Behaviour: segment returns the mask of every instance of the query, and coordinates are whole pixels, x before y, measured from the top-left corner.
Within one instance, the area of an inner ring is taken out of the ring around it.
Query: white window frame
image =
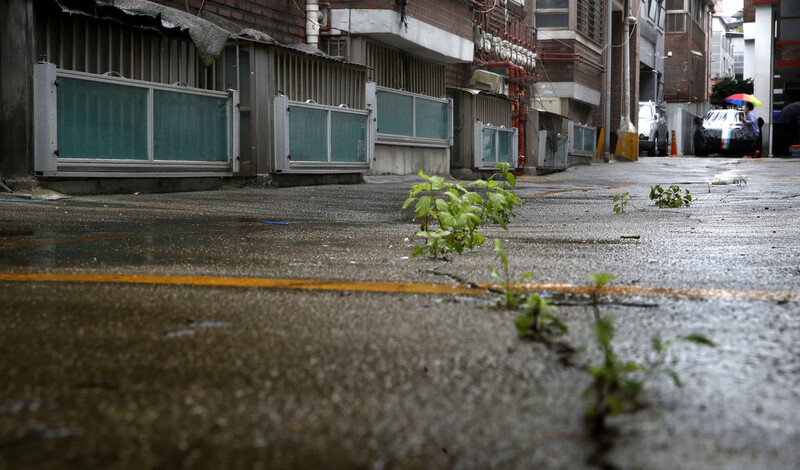
[[[485,124],[480,121],[475,121],[473,128],[474,158],[474,169],[494,169],[498,163],[497,159],[499,139],[495,142],[495,156],[494,160],[487,160],[487,156],[483,155],[483,130],[489,129],[512,134],[511,150],[512,152],[512,160],[509,164],[511,168],[515,168],[517,164],[518,155],[516,155],[519,147],[518,133],[518,129],[514,128],[509,128],[502,126],[494,126],[490,124]]]
[[[49,177],[212,177],[229,176],[239,171],[239,132],[238,91],[219,92],[124,78],[58,69],[53,63],[34,64],[34,171],[36,176]],[[58,77],[114,84],[147,89],[149,94],[148,101],[148,160],[81,158],[58,158]],[[160,90],[227,99],[228,160],[223,162],[164,160],[155,160],[153,153],[153,94],[154,90]]]
[[[369,170],[374,157],[374,136],[368,124],[366,131],[366,162],[332,162],[331,157],[331,117],[333,113],[344,113],[358,115],[366,117],[369,124],[373,119],[373,109],[360,110],[348,108],[344,105],[336,106],[330,106],[318,104],[310,100],[306,102],[292,101],[284,95],[277,95],[274,100],[275,160],[275,171],[280,173],[359,173]],[[289,117],[290,107],[299,107],[327,111],[328,138],[327,145],[327,161],[292,161],[290,150],[290,134]]]
[[[449,98],[435,98],[425,95],[413,93],[386,87],[378,87],[376,83],[372,82],[368,82],[366,86],[367,97],[366,101],[368,108],[375,110],[374,123],[375,144],[441,148],[448,148],[453,145],[454,137],[453,124],[454,120],[453,113],[453,100]],[[377,91],[381,91],[408,96],[414,98],[414,106],[412,128],[416,133],[416,101],[420,99],[436,102],[448,105],[448,121],[445,128],[448,134],[446,138],[442,139],[390,134],[379,132],[377,125],[378,115],[380,112],[377,105]]]

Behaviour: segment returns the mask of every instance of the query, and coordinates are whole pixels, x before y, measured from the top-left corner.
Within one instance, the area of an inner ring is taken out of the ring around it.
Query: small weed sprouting
[[[598,273],[596,274],[591,274],[588,278],[595,288],[592,294],[592,306],[595,322],[599,323],[601,320],[601,314],[599,308],[600,289],[610,282],[616,279],[616,276],[608,273]]]
[[[675,370],[664,367],[666,352],[675,341],[681,341],[713,347],[714,343],[701,334],[692,334],[665,341],[657,336],[651,339],[654,355],[648,363],[627,362],[620,360],[614,351],[612,345],[615,333],[613,316],[609,315],[601,316],[599,310],[599,301],[600,289],[616,277],[609,274],[594,274],[589,277],[596,289],[592,296],[592,305],[596,321],[591,326],[594,345],[600,350],[602,358],[599,363],[590,364],[585,368],[592,379],[592,384],[584,391],[585,395],[592,397],[592,402],[585,413],[592,433],[599,434],[605,431],[607,417],[635,408],[640,405],[640,399],[645,383],[655,376],[661,374],[669,376],[678,387],[683,386]]]
[[[496,279],[500,285],[501,292],[503,296],[498,303],[508,309],[518,309],[524,300],[524,295],[520,293],[517,284],[524,281],[532,276],[533,272],[527,272],[517,281],[512,280],[509,267],[508,260],[501,243],[499,239],[494,239],[494,250],[498,253],[503,269],[503,274],[500,274],[496,268],[491,269],[491,276]]]
[[[677,185],[671,185],[666,191],[659,185],[654,186],[651,186],[650,199],[654,201],[655,205],[659,207],[664,207],[675,208],[683,206],[689,206],[693,199],[688,189],[686,190],[683,196],[680,193],[680,187]]]
[[[654,377],[661,374],[668,375],[677,387],[682,387],[682,383],[678,375],[674,370],[664,367],[667,350],[676,341],[688,342],[704,346],[715,347],[714,343],[701,334],[692,334],[665,341],[657,336],[651,339],[654,356],[648,363],[627,362],[619,359],[612,349],[612,343],[614,336],[614,318],[610,315],[606,315],[598,322],[592,325],[595,345],[601,350],[602,362],[587,366],[587,371],[593,381],[584,393],[594,398],[587,410],[587,419],[593,432],[601,432],[605,427],[607,417],[640,407],[640,400],[645,384]]]
[[[566,324],[553,315],[555,308],[551,302],[534,293],[530,293],[522,306],[524,312],[516,319],[515,324],[521,337],[526,338],[541,339],[545,334],[553,332],[567,332],[568,328]]]
[[[461,253],[465,249],[472,249],[482,245],[486,238],[478,231],[486,222],[498,223],[506,230],[511,218],[516,216],[513,211],[515,207],[521,206],[522,202],[513,191],[516,181],[507,164],[500,164],[498,172],[487,181],[477,180],[467,186],[485,189],[486,199],[459,183],[446,183],[442,177],[426,175],[422,170],[418,174],[426,181],[412,187],[401,209],[405,210],[414,203],[414,220],[421,220],[420,228],[415,235],[424,239],[426,244],[414,248],[413,257],[426,253],[435,258],[440,258],[451,252]],[[503,182],[498,182],[493,178],[502,176]]]
[[[613,209],[615,213],[620,213],[624,212],[624,209],[631,199],[631,198],[628,192],[622,192],[614,195],[613,199],[614,205]]]

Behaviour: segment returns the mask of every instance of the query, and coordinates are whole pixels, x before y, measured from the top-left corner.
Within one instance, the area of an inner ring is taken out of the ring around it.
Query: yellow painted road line
[[[483,295],[501,290],[499,285],[489,283],[453,284],[318,280],[226,277],[116,274],[4,273],[0,273],[0,281],[19,282],[110,283],[229,287],[251,287],[277,289],[348,291],[396,293]],[[605,286],[601,288],[550,283],[527,283],[516,285],[522,291],[542,291],[578,295],[590,295],[596,293],[600,295],[658,297],[698,299],[727,299],[789,301],[800,301],[800,292],[784,291],[748,291],[724,289],[660,288],[640,286]]]
[[[487,294],[486,289],[472,287],[467,284],[433,284],[390,282],[377,282],[287,279],[196,276],[105,274],[70,274],[48,273],[0,273],[0,281],[37,282],[107,283],[213,286],[240,287],[256,287],[276,289],[321,290],[379,292],[438,294]]]

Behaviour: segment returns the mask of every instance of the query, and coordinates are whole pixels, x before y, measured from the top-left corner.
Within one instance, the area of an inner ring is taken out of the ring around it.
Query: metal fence
[[[303,102],[313,99],[316,103],[331,106],[336,106],[343,104],[354,109],[365,109],[365,84],[367,80],[367,71],[361,66],[321,58],[287,49],[281,49],[276,52],[275,57],[276,85],[279,92],[293,101]]]
[[[182,83],[189,87],[213,90],[225,90],[220,60],[208,67],[204,66],[196,48],[190,40],[164,36],[156,32],[112,22],[104,22],[79,15],[67,16],[44,10],[38,11],[36,29],[36,60],[56,64],[58,69],[98,74],[112,73],[127,78],[165,84]]]
[[[446,96],[445,81],[445,66],[411,56],[397,49],[371,41],[365,41],[363,45],[364,51],[364,65],[370,67],[372,73],[368,80],[375,82],[380,87],[402,90],[412,93],[425,95],[438,98]]]

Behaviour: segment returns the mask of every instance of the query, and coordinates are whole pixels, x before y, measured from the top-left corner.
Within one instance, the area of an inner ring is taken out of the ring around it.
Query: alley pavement
[[[797,469],[800,462],[800,159],[662,158],[585,165],[549,175],[519,177],[515,193],[525,202],[507,229],[484,227],[485,245],[440,259],[412,256],[419,224],[402,205],[419,176],[373,176],[361,184],[265,189],[240,186],[205,192],[101,195],[0,203],[0,469],[140,469],[144,468],[325,469],[583,469]],[[668,350],[661,368],[673,370],[684,386],[678,388],[667,374],[647,381],[639,407],[611,418],[603,439],[589,434],[585,421],[591,379],[585,368],[601,359],[592,342],[593,301],[587,277],[600,272],[617,276],[598,299],[601,311],[615,318],[614,350],[623,361],[653,362],[652,337],[666,340],[697,332],[714,342],[715,348],[677,341]],[[521,312],[501,307],[491,268],[503,269],[491,244],[501,239],[514,280],[532,271],[527,287],[556,304],[555,314],[570,330],[538,341],[520,338],[514,322]],[[690,191],[689,207],[659,208],[648,198],[653,185]],[[621,213],[614,212],[614,196],[626,193],[631,198]]]

